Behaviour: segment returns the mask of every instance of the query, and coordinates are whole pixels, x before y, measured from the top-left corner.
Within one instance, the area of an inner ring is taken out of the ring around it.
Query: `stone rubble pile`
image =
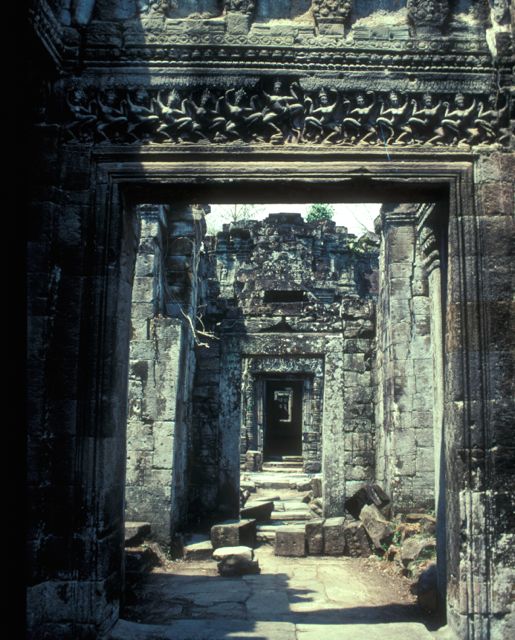
[[[210,536],[193,536],[184,548],[183,555],[184,560],[215,560],[221,577],[258,573],[260,569],[253,550],[259,544],[273,544],[275,555],[296,558],[321,555],[332,556],[368,557],[374,555],[396,564],[402,574],[413,580],[412,591],[417,595],[420,606],[428,612],[435,611],[437,606],[436,575],[435,563],[436,545],[435,537],[436,521],[432,514],[412,513],[392,517],[392,502],[379,485],[365,484],[345,501],[346,516],[323,518],[322,477],[314,476],[306,479],[294,474],[288,479],[285,475],[277,483],[260,472],[251,478],[247,477],[242,481],[240,518],[216,524],[211,527]]]

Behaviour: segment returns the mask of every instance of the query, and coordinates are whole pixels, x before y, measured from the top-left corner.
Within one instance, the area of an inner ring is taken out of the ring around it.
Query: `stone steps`
[[[308,474],[297,472],[291,472],[286,473],[280,472],[269,472],[264,471],[248,473],[242,478],[242,485],[249,481],[255,486],[256,490],[262,489],[273,490],[288,490],[306,492],[310,490],[311,486],[311,480],[312,476]]]
[[[303,466],[302,460],[299,461],[295,459],[289,460],[269,460],[262,463],[262,468],[268,467],[276,469],[297,469],[302,470]]]
[[[297,499],[291,500],[278,500],[274,501],[274,511],[278,512],[289,511],[304,511],[308,513],[309,509],[307,504]]]
[[[303,473],[303,460],[301,456],[282,456],[284,457],[269,458],[263,462],[262,468],[262,472],[295,473]]]
[[[306,523],[306,520],[273,520],[262,524],[258,524],[257,529],[257,541],[264,544],[274,544],[277,530],[285,526],[297,526],[304,527]]]
[[[267,456],[265,463],[270,462],[295,462],[301,466],[303,462],[303,457],[299,455],[285,455],[283,456]]]
[[[271,516],[271,520],[286,521],[290,522],[293,521],[304,521],[310,519],[309,510],[301,511],[299,510],[291,511],[276,511],[272,512]]]
[[[304,473],[299,469],[285,468],[278,472],[276,467],[273,473],[265,469],[261,472],[254,472],[249,475],[256,487],[256,493],[253,499],[257,501],[266,499],[273,500],[274,508],[268,521],[258,521],[256,533],[257,542],[262,544],[275,545],[276,531],[284,527],[296,526],[304,528],[310,517],[309,506],[301,499],[311,490],[311,475]],[[276,465],[282,464],[278,461]]]

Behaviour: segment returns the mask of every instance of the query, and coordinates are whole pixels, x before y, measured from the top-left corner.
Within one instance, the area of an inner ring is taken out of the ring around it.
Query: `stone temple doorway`
[[[302,452],[302,409],[303,387],[302,381],[281,378],[265,380],[265,417],[264,440],[264,453],[265,459],[281,458],[285,456],[300,456]]]

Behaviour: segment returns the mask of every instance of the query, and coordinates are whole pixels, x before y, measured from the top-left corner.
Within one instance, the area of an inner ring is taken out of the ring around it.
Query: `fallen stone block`
[[[306,540],[305,527],[291,526],[286,526],[277,528],[275,540],[275,555],[279,556],[294,557],[304,557],[306,554]]]
[[[323,515],[323,502],[321,498],[316,498],[310,502],[308,506],[311,513],[315,517],[322,517]]]
[[[352,557],[368,557],[372,551],[370,540],[362,523],[358,521],[351,521],[344,524],[344,534],[346,546],[346,554]]]
[[[306,537],[307,551],[308,555],[321,555],[324,551],[324,541],[323,532],[324,518],[307,521],[305,530],[306,532]]]
[[[211,560],[213,552],[213,548],[212,544],[210,540],[204,540],[206,541],[192,543],[184,546],[183,553],[183,558],[186,560]]]
[[[254,559],[254,551],[250,547],[244,546],[238,546],[234,547],[223,547],[215,550],[212,554],[213,559],[219,561],[223,560],[229,557],[235,557],[251,561]]]
[[[341,517],[327,518],[323,525],[324,551],[324,555],[339,556],[344,555],[346,546],[344,532],[345,518]]]
[[[391,501],[388,495],[382,489],[378,484],[365,484],[349,498],[344,503],[346,511],[355,518],[358,519],[364,506],[369,505],[374,505],[387,520],[391,517]]]
[[[389,546],[393,538],[394,529],[391,523],[387,521],[375,505],[366,505],[361,509],[360,520],[362,521],[368,535],[372,541],[376,549],[383,549]]]
[[[421,529],[419,523],[400,523],[395,530],[396,534],[400,539],[401,543],[402,543],[409,538],[421,533]]]
[[[249,480],[245,481],[241,481],[240,486],[241,489],[249,492],[250,493],[255,493],[256,491],[256,487],[255,483]]]
[[[314,498],[321,498],[322,496],[322,478],[320,477],[313,477],[311,480],[311,488],[313,495]]]
[[[301,482],[297,482],[296,485],[296,489],[299,491],[309,491],[311,488],[311,480],[306,480],[308,481]]]
[[[256,520],[252,519],[243,519],[241,520],[229,520],[219,524],[215,525],[211,528],[211,540],[213,549],[217,549],[221,547],[231,547],[243,545],[253,548],[256,546]]]
[[[404,515],[405,522],[409,524],[418,524],[421,533],[424,533],[428,535],[434,535],[436,531],[436,518],[428,514],[419,514],[412,513]]]
[[[125,547],[137,546],[143,542],[143,540],[149,536],[151,532],[151,527],[150,523],[144,522],[135,522],[127,521],[125,524]]]
[[[435,553],[436,547],[436,542],[434,538],[422,537],[418,536],[410,537],[403,543],[401,551],[401,558],[403,565],[407,567],[412,562],[421,559],[427,559]]]
[[[256,501],[246,502],[246,506],[239,511],[242,518],[247,518],[254,519],[258,521],[265,521],[270,520],[271,515],[274,510],[274,501],[264,501],[260,502]]]
[[[256,472],[261,471],[263,462],[263,457],[261,451],[248,450],[245,455],[245,467],[246,471],[252,472]]]
[[[161,564],[161,562],[158,556],[152,548],[148,547],[144,548],[126,548],[125,553],[125,570],[127,574],[137,574],[150,572],[152,568]]]
[[[246,558],[241,556],[229,555],[220,560],[217,565],[217,568],[220,575],[226,577],[231,577],[252,574],[256,574],[260,573],[259,564],[257,560],[249,560]]]

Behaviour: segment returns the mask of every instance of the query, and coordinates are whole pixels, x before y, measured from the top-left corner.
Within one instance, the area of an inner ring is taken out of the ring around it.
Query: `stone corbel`
[[[312,7],[318,31],[321,35],[344,36],[345,24],[349,17],[352,7],[352,0],[313,0]]]
[[[225,0],[225,7],[227,31],[229,34],[236,35],[243,35],[248,33],[254,16],[256,1],[254,0]]]
[[[410,22],[414,27],[417,34],[434,34],[442,31],[449,14],[449,0],[407,0],[408,17]]]

